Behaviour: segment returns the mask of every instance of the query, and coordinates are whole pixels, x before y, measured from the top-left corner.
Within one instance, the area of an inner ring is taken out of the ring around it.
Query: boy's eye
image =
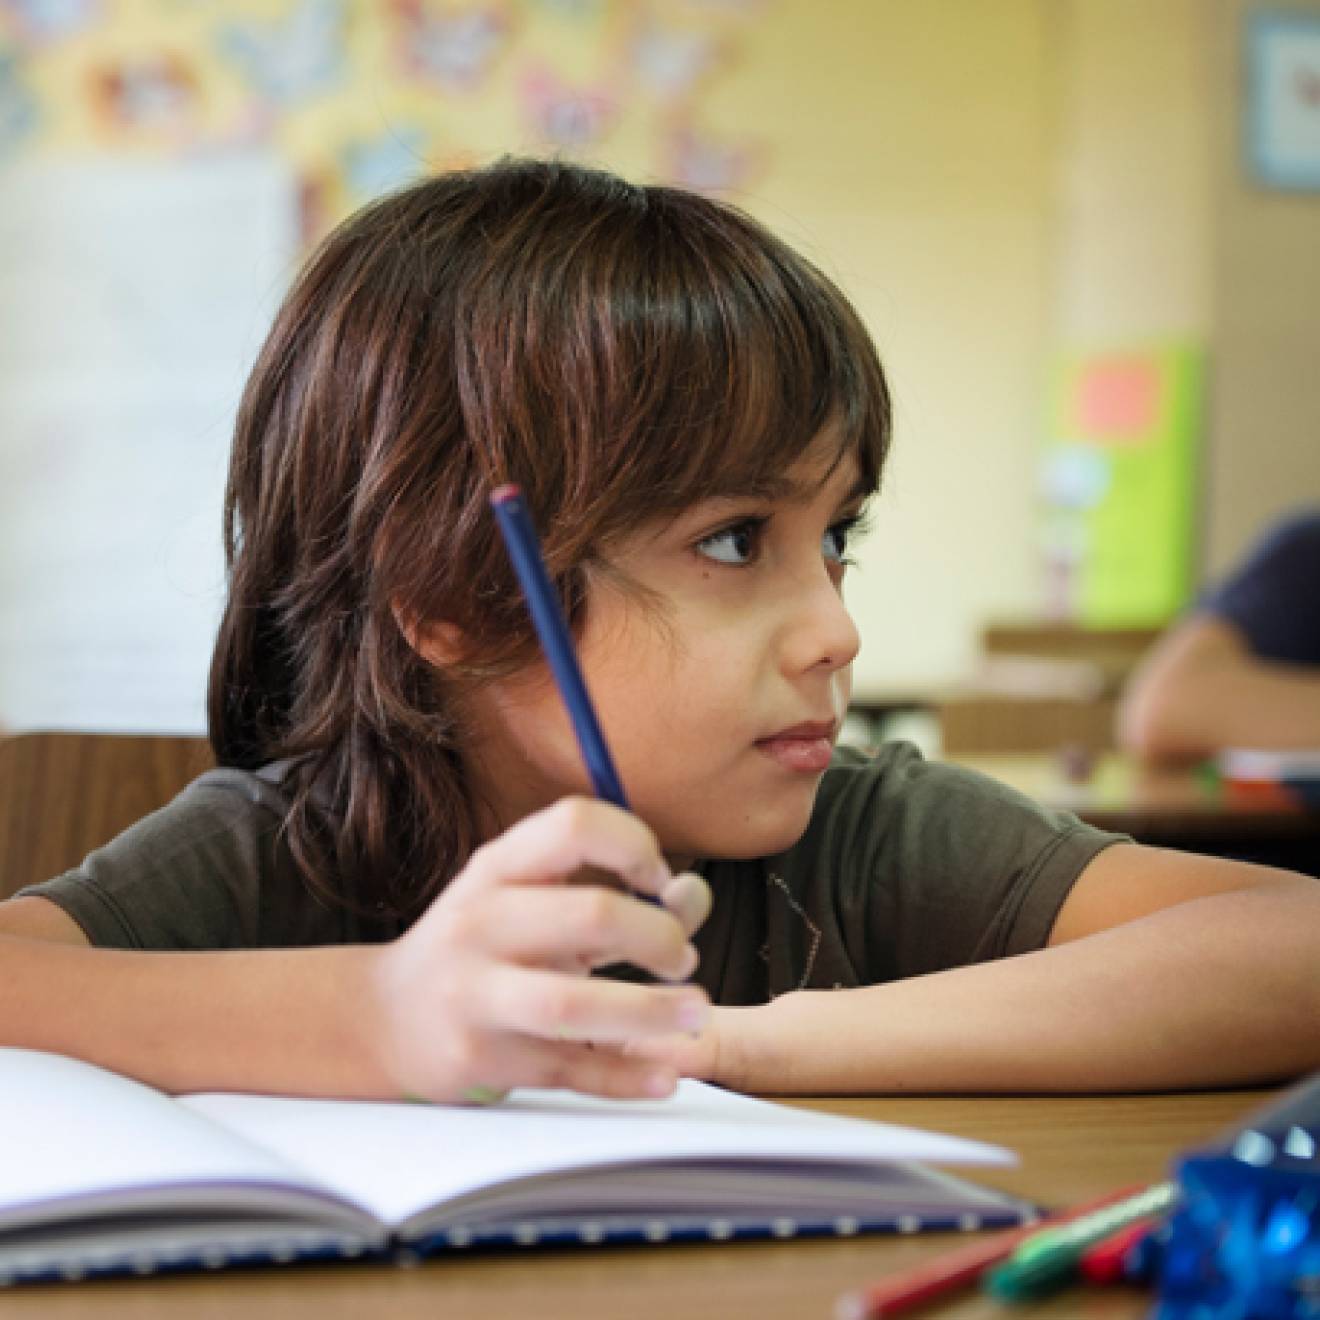
[[[840,524],[828,528],[822,539],[822,546],[825,557],[840,561],[844,560],[847,548],[848,528]]]
[[[699,554],[718,562],[738,566],[746,566],[755,560],[760,549],[768,519],[763,518],[748,518],[703,538],[695,545]],[[850,537],[860,529],[861,515],[842,519],[830,526],[823,535],[821,545],[823,558],[847,566],[851,561],[846,557]]]
[[[714,533],[698,542],[696,548],[701,554],[718,562],[737,565],[747,564],[754,558],[763,526],[763,520],[748,519]]]
[[[829,527],[823,537],[822,546],[825,557],[846,565],[852,562],[846,557],[851,536],[860,530],[861,519],[860,515],[843,519]]]

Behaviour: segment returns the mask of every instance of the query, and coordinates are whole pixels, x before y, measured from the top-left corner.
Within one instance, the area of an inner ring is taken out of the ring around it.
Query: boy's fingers
[[[703,991],[693,987],[644,986],[598,978],[573,977],[546,971],[504,965],[495,968],[482,980],[481,1016],[490,1027],[556,1042],[586,1041],[618,1044],[641,1037],[698,1031],[707,1023],[711,1007]]]
[[[615,962],[628,962],[667,980],[685,980],[696,969],[697,955],[674,913],[606,888],[593,886],[573,888],[496,890],[465,914],[465,939],[501,961],[585,970]]]
[[[618,1048],[513,1036],[502,1040],[498,1052],[502,1064],[488,1079],[452,1099],[472,1101],[474,1091],[493,1098],[517,1087],[572,1090],[581,1093],[621,1099],[660,1098],[671,1094],[677,1082],[677,1072],[670,1062],[655,1059],[626,1057]]]
[[[663,888],[660,894],[661,900],[665,907],[677,917],[685,933],[690,937],[700,928],[710,914],[713,900],[710,886],[703,877],[691,872],[685,872],[678,875]]]
[[[651,830],[637,817],[607,802],[572,796],[522,820],[474,853],[460,879],[465,886],[475,884],[541,884],[561,882],[583,867],[597,867],[619,877],[632,889],[655,896],[673,879]]]

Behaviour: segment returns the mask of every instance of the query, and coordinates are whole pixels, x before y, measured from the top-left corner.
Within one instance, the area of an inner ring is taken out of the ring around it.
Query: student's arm
[[[523,822],[483,848],[405,935],[384,945],[222,952],[139,952],[90,947],[77,925],[49,900],[30,896],[0,904],[0,1043],[70,1054],[172,1091],[226,1089],[310,1095],[458,1100],[477,1087],[484,1095],[519,1085],[563,1086],[607,1095],[640,1096],[673,1089],[673,1068],[586,1046],[585,1040],[619,1041],[701,1027],[710,1009],[698,987],[632,985],[585,976],[591,967],[627,959],[664,979],[686,977],[697,959],[687,937],[708,911],[708,894],[698,877],[670,878],[652,833],[635,818],[603,803],[568,800]],[[597,885],[565,885],[583,867],[602,867],[644,892],[664,895],[664,908]]]
[[[1072,1092],[1176,1089],[1273,1081],[1320,1067],[1320,882],[1277,870],[1120,843],[1101,852],[1085,869],[1060,912],[1046,950],[859,990],[789,992],[764,1007],[716,1009],[701,1040],[643,1047],[651,1054],[664,1050],[683,1069],[736,1088],[770,1093],[933,1092]]]
[[[26,897],[0,904],[0,1044],[48,1050],[85,1059],[169,1091],[226,1089],[349,1096],[382,1096],[388,1083],[360,1031],[374,993],[363,948],[263,952],[183,953],[137,952],[91,948],[74,922],[46,898]]]
[[[89,942],[86,935],[78,924],[54,903],[38,897],[23,897],[0,903],[0,937],[16,936],[51,942],[87,946]]]
[[[1289,748],[1320,747],[1320,669],[1263,661],[1252,654],[1239,628],[1211,613],[1199,613],[1178,624],[1158,642],[1127,685],[1119,712],[1119,739],[1127,749],[1150,761],[1195,760],[1232,746]]]

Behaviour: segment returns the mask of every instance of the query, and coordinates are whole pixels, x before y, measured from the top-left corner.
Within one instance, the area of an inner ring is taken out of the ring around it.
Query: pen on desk
[[[1086,1251],[1136,1221],[1164,1215],[1175,1207],[1179,1199],[1179,1188],[1175,1182],[1166,1181],[1025,1242],[1004,1262],[986,1276],[984,1289],[998,1300],[1012,1302],[1029,1301],[1053,1291],[1075,1277],[1081,1259]]]
[[[956,1250],[840,1298],[835,1309],[836,1320],[881,1320],[910,1313],[955,1291],[974,1286],[989,1269],[1007,1259],[1018,1247],[1052,1229],[1127,1199],[1142,1188],[1124,1188],[1093,1201],[1061,1212],[1046,1219],[979,1239]]]
[[[575,653],[573,643],[540,552],[539,544],[519,486],[505,483],[491,492],[490,501],[521,587],[542,649],[567,710],[596,795],[626,810],[630,808],[593,707]],[[659,898],[634,891],[636,897],[659,905]]]
[[[1129,1259],[1137,1248],[1163,1221],[1157,1218],[1147,1218],[1128,1225],[1084,1251],[1078,1263],[1078,1274],[1083,1281],[1092,1284],[1104,1285],[1133,1281]]]

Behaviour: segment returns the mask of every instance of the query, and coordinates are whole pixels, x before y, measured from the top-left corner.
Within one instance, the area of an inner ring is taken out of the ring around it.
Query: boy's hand
[[[613,1097],[667,1096],[676,1082],[672,1063],[630,1056],[619,1047],[651,1038],[698,1032],[709,1018],[709,1002],[700,988],[635,985],[588,976],[597,967],[626,960],[664,980],[683,981],[696,969],[697,954],[687,937],[709,911],[709,892],[697,876],[672,877],[651,831],[637,818],[607,803],[572,797],[528,818],[481,848],[410,931],[378,951],[373,977],[374,1003],[370,1016],[376,1062],[397,1093],[437,1101],[487,1100],[515,1086],[559,1087]],[[604,886],[569,883],[585,867],[621,877],[631,889],[662,898],[663,907]]]
[[[639,1039],[622,1047],[628,1056],[670,1066],[680,1075],[707,1081],[735,1090],[772,1091],[776,1084],[776,1055],[774,1040],[773,1004],[713,1008],[705,1026],[700,1032]]]

